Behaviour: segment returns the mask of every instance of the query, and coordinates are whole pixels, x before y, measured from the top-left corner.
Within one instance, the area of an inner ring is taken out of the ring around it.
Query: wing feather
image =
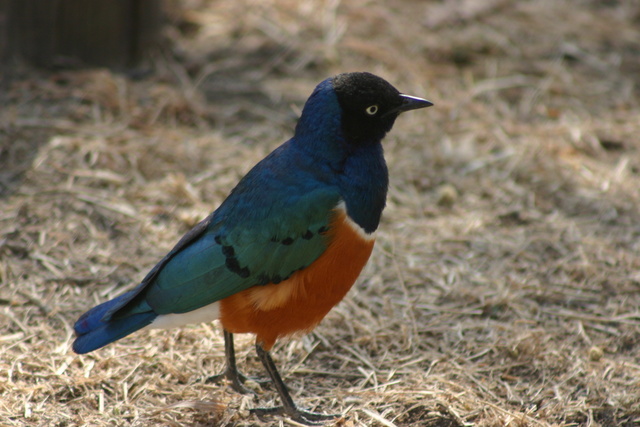
[[[302,197],[289,199],[289,204],[277,210],[265,211],[270,213],[267,218],[241,221],[213,221],[216,225],[210,226],[178,250],[162,265],[144,290],[144,300],[157,314],[180,313],[191,311],[220,300],[250,287],[283,281],[296,271],[309,265],[323,253],[327,244],[324,235],[317,230],[327,230],[334,210],[340,199],[337,191],[326,189],[309,192]]]

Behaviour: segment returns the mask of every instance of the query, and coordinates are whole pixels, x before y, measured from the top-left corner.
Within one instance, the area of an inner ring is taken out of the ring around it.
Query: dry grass
[[[328,75],[351,70],[369,70],[385,77],[405,92],[430,98],[436,107],[401,118],[386,142],[392,189],[374,255],[356,287],[309,337],[280,343],[273,353],[296,399],[304,406],[346,414],[339,425],[424,426],[628,426],[640,424],[640,104],[640,9],[636,2],[487,0],[482,2],[288,0],[180,1],[189,11],[175,18],[172,48],[154,62],[155,74],[139,81],[103,70],[46,73],[23,69],[3,74],[0,102],[0,425],[256,425],[248,408],[277,403],[273,389],[260,390],[257,400],[198,380],[222,369],[222,337],[216,325],[196,325],[181,330],[136,334],[95,353],[79,357],[70,351],[72,321],[89,307],[134,285],[192,224],[216,206],[246,170],[291,134],[297,112],[316,83]],[[239,359],[246,372],[263,375],[248,336],[238,338]]]

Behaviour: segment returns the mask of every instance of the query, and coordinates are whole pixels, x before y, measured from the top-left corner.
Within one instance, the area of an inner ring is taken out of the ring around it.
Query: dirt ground
[[[3,71],[0,89],[0,426],[291,425],[287,419],[257,420],[248,409],[278,403],[274,388],[256,386],[257,396],[239,396],[229,388],[200,381],[223,367],[222,334],[216,324],[200,324],[178,330],[138,333],[94,353],[78,357],[70,349],[73,322],[83,311],[134,286],[189,228],[218,205],[244,172],[290,135],[302,105],[318,81],[343,71],[367,70],[385,77],[403,92],[432,100],[436,106],[402,116],[384,143],[391,176],[390,194],[372,258],[355,287],[310,336],[279,342],[272,354],[299,405],[345,416],[335,423],[342,426],[640,426],[640,2],[614,0],[448,1],[388,0],[250,0],[216,1],[183,0],[174,4],[167,46],[144,71],[127,76],[102,69],[39,71],[19,66]],[[236,337],[240,367],[250,375],[264,375],[249,336]]]

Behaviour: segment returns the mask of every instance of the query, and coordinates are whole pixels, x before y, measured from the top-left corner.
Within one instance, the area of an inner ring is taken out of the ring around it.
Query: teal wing
[[[300,196],[290,196],[274,206],[261,205],[253,209],[238,209],[236,203],[234,208],[208,218],[183,238],[176,246],[149,274],[126,306],[112,310],[118,317],[151,310],[158,314],[185,313],[220,300],[250,287],[283,281],[295,272],[308,266],[325,251],[327,243],[324,235],[329,226],[333,210],[340,200],[338,192],[330,188],[315,189]]]

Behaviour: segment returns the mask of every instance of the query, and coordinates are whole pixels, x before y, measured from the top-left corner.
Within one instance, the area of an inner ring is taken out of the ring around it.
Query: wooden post
[[[59,66],[105,66],[115,68],[127,68],[135,65],[143,58],[143,54],[156,46],[159,40],[162,21],[162,0],[2,0],[0,4],[5,10],[0,12],[5,18],[5,29],[4,58],[20,58],[36,65],[48,67]]]

